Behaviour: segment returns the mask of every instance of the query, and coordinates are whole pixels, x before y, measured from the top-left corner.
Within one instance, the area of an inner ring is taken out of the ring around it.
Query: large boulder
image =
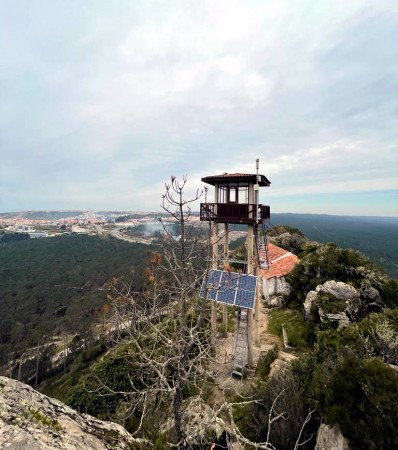
[[[325,424],[321,424],[318,432],[315,450],[349,450],[348,442],[341,433],[336,427],[331,427]]]
[[[14,450],[54,450],[58,449],[67,450],[106,450],[110,449],[127,450],[134,448],[146,449],[151,447],[143,440],[134,438],[120,425],[110,422],[102,421],[88,415],[79,413],[59,401],[46,396],[36,391],[30,386],[6,377],[0,377],[0,448]]]
[[[329,294],[340,300],[347,301],[345,302],[351,301],[355,299],[359,299],[359,292],[352,286],[343,282],[331,280],[325,282],[325,283],[316,287],[316,292],[320,294]]]

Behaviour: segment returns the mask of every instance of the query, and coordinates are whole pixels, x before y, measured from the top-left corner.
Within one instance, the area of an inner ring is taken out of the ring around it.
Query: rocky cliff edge
[[[99,420],[89,415],[79,413],[59,401],[44,395],[36,391],[30,386],[9,378],[0,376],[0,448],[12,450],[44,450],[49,449],[76,450],[91,450],[126,449],[150,448],[143,440],[133,438],[123,427],[115,423]]]

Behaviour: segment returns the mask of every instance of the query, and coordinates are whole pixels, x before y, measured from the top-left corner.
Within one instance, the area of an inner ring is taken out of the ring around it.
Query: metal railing
[[[234,223],[251,224],[256,222],[257,217],[256,212],[256,208],[258,208],[258,217],[259,223],[263,223],[265,220],[270,218],[270,207],[265,205],[230,203],[201,203],[200,208],[200,220],[205,221],[214,221],[223,223]]]

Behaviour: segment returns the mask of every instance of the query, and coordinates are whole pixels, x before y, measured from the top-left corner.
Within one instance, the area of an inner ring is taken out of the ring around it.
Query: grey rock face
[[[326,313],[320,308],[318,309],[321,322],[325,323],[326,322],[335,321],[333,322],[338,322],[338,328],[341,328],[348,325],[350,322],[349,318],[345,312],[337,313]]]
[[[306,319],[313,319],[314,310],[318,312],[321,322],[333,321],[338,323],[338,329],[349,324],[351,318],[354,319],[359,313],[361,308],[360,293],[352,286],[343,282],[338,282],[331,280],[317,286],[315,291],[310,291],[307,295],[304,304],[305,315]],[[342,303],[342,310],[338,311],[335,310],[327,311],[327,299],[326,303],[322,304],[321,300],[324,295],[330,296],[338,301]]]
[[[69,450],[106,450],[111,449],[126,450],[131,449],[133,445],[139,448],[145,448],[145,442],[139,439],[135,439],[121,426],[115,423],[102,421],[85,414],[80,414],[59,401],[46,396],[36,391],[32,387],[15,380],[0,376],[0,448],[12,450],[52,450],[56,449]]]
[[[337,428],[329,426],[325,424],[321,424],[318,432],[315,450],[349,450],[348,442]]]
[[[315,291],[309,291],[307,295],[304,303],[305,317],[308,319],[312,318],[312,314],[311,311],[314,304],[318,296],[317,292]]]
[[[327,281],[322,285],[318,285],[316,288],[316,292],[322,294],[324,293],[332,295],[340,300],[347,301],[351,301],[358,298],[359,300],[359,294],[357,290],[353,287],[343,282],[337,282],[333,280],[329,280],[331,281]]]
[[[277,296],[272,296],[269,302],[270,305],[274,307],[278,307],[283,306],[284,302],[284,300],[282,296],[279,296],[275,295]]]

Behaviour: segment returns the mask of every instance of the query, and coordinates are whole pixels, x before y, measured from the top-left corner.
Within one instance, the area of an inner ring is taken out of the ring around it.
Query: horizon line
[[[26,210],[4,211],[0,211],[0,215],[11,214],[24,213],[57,212],[91,212],[95,213],[102,212],[114,213],[131,214],[135,213],[158,214],[168,214],[159,210],[132,210],[92,209],[75,209],[38,209]],[[344,214],[338,213],[334,214],[326,213],[297,212],[296,212],[272,212],[271,217],[276,214],[295,215],[331,216],[343,217],[374,218],[389,218],[398,219],[398,215],[382,215],[348,214]],[[199,209],[198,211],[191,211],[199,214]]]

